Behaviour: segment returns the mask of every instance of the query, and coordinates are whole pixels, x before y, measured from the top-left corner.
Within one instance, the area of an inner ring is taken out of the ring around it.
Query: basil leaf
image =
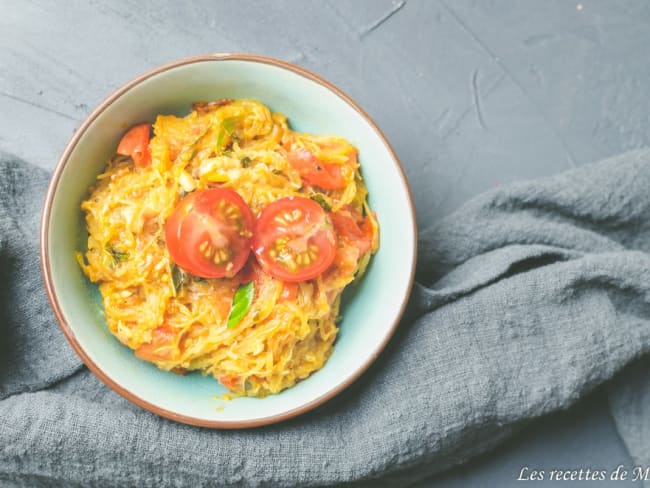
[[[234,296],[229,315],[227,323],[227,328],[233,328],[240,323],[240,322],[249,311],[254,297],[254,284],[252,281],[244,285],[239,286]]]
[[[186,273],[176,265],[172,265],[172,283],[176,294],[178,292],[185,282],[186,278]]]
[[[222,127],[219,131],[217,142],[217,147],[220,148],[221,148],[225,139],[226,133],[224,129]]]
[[[321,194],[319,193],[314,193],[310,194],[310,199],[311,199],[320,205],[324,210],[329,212],[332,208],[325,197]]]
[[[230,134],[232,133],[239,119],[239,117],[231,117],[224,119],[221,124],[222,128]]]
[[[239,120],[239,117],[231,117],[224,119],[221,123],[221,125],[218,136],[217,145],[219,148],[222,147],[226,137],[226,135],[232,135],[234,129],[236,125]]]
[[[123,252],[116,249],[107,245],[106,248],[107,250],[111,255],[113,259],[113,264],[116,265],[123,261],[127,260],[129,257],[129,253],[127,252]]]

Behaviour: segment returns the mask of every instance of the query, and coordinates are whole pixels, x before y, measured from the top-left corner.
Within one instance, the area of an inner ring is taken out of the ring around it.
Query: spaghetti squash
[[[221,100],[194,104],[188,116],[159,115],[152,126],[143,123],[128,130],[81,206],[88,229],[87,251],[77,256],[85,275],[100,287],[106,322],[111,333],[139,357],[165,370],[182,374],[194,369],[213,376],[235,394],[260,397],[282,391],[321,368],[330,356],[338,330],[341,294],[345,287],[360,277],[379,244],[378,222],[369,206],[355,148],[342,137],[314,135],[292,131],[284,114],[274,113],[257,100]]]

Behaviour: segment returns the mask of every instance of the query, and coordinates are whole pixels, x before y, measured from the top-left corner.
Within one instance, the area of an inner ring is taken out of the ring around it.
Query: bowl
[[[66,337],[87,366],[112,389],[134,403],[158,415],[184,423],[215,428],[237,428],[258,426],[284,420],[305,412],[327,401],[355,381],[378,356],[394,332],[405,307],[413,280],[416,255],[416,227],[412,199],[405,175],[392,148],[371,118],[351,99],[327,81],[300,67],[273,58],[244,54],[211,54],[178,60],[151,70],[120,88],[95,109],[76,132],[65,149],[54,171],[47,191],[41,223],[41,260],[45,286],[55,315]],[[333,352],[323,368],[293,387],[262,399],[242,397],[227,401],[220,400],[220,395],[228,391],[214,379],[197,373],[181,376],[161,370],[141,360],[109,333],[104,320],[102,303],[98,288],[84,276],[75,258],[75,252],[86,249],[87,232],[80,205],[116,147],[124,129],[142,121],[153,121],[157,114],[187,115],[195,101],[222,98],[253,98],[286,115],[293,129],[318,134],[335,134],[348,138],[358,149],[363,175],[369,190],[371,205],[377,214],[381,231],[381,245],[366,274],[350,295],[342,309],[343,319]]]

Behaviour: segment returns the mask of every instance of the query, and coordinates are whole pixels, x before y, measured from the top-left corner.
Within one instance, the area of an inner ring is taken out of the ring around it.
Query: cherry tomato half
[[[186,271],[197,276],[208,278],[233,277],[245,264],[250,253],[250,247],[254,218],[249,208],[242,198],[234,190],[223,188],[216,188],[195,191],[180,201],[166,222],[165,229],[167,246],[173,261]]]
[[[255,225],[255,234],[253,238],[253,250],[260,265],[271,276],[287,282],[297,282],[311,279],[323,273],[333,262],[336,250],[336,236],[330,219],[320,205],[309,199],[301,197],[287,197],[275,201],[263,208],[257,218]]]
[[[143,166],[148,166],[151,162],[151,155],[149,146],[150,132],[150,125],[146,123],[134,126],[127,131],[121,139],[116,152],[121,155],[130,156],[136,165]]]

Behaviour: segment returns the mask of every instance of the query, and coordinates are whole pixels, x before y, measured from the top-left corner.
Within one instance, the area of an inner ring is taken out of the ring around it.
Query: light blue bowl
[[[416,226],[411,196],[404,174],[394,153],[380,131],[365,112],[335,87],[308,71],[281,61],[253,55],[216,54],[185,59],[152,70],[118,90],[97,108],[80,127],[66,148],[54,172],[47,194],[41,226],[41,254],[44,279],[55,315],[73,347],[92,371],[113,389],[135,403],[159,415],[190,424],[220,428],[250,427],[280,421],[311,409],[331,398],[353,382],[377,357],[392,335],[402,314],[412,285],[416,254]],[[142,121],[153,121],[156,115],[168,113],[186,115],[193,101],[227,98],[256,98],[274,110],[287,115],[293,129],[318,134],[335,134],[347,138],[358,148],[363,175],[369,189],[371,205],[377,214],[381,231],[381,245],[367,272],[342,309],[343,319],[333,353],[322,369],[290,389],[263,399],[245,398],[223,401],[217,398],[226,391],[215,379],[197,374],[182,376],[162,371],[138,358],[107,331],[98,288],[84,276],[75,258],[76,251],[85,249],[87,234],[80,205],[110,156],[125,128]]]

